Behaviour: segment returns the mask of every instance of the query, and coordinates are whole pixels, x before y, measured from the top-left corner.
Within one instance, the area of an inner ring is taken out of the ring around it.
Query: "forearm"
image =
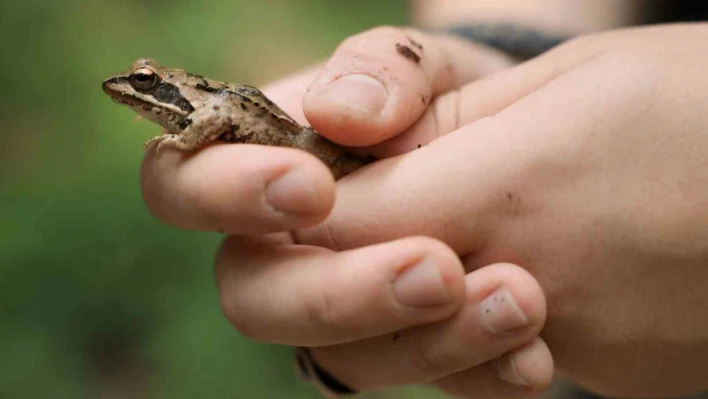
[[[412,21],[415,25],[427,28],[437,28],[457,23],[483,22],[488,23],[513,23],[548,32],[566,35],[574,35],[605,30],[636,24],[642,21],[641,4],[636,0],[476,0],[447,0],[443,2],[426,0],[412,0]]]

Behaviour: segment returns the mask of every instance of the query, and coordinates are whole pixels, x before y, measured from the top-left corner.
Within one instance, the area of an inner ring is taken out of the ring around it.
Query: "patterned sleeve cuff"
[[[535,29],[513,24],[491,24],[471,23],[450,26],[436,31],[440,33],[452,34],[496,49],[520,59],[529,59],[539,55],[562,43],[571,37],[544,32]]]
[[[312,383],[320,392],[324,396],[328,398],[338,398],[351,397],[357,393],[357,392],[343,384],[334,378],[318,365],[314,361],[308,348],[298,347],[295,352],[295,364],[296,370],[302,380]]]

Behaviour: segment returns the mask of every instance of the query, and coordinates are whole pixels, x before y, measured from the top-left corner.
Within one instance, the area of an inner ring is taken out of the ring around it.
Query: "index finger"
[[[147,153],[143,164],[141,181],[145,203],[154,216],[166,223],[185,229],[216,231],[232,234],[256,234],[290,230],[296,228],[312,225],[324,219],[331,210],[334,199],[334,180],[330,171],[317,158],[303,151],[285,148],[243,144],[235,145],[224,144],[207,147],[192,155],[172,150],[166,150],[156,157],[153,149]]]

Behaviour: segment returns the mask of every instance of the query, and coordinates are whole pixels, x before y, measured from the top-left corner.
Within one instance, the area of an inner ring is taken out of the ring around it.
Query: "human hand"
[[[367,389],[386,385],[435,381],[444,377],[446,381],[475,379],[477,386],[470,394],[487,395],[501,391],[518,398],[542,390],[550,380],[553,366],[546,346],[536,338],[545,318],[545,301],[539,286],[526,271],[510,264],[497,264],[464,276],[463,265],[455,253],[439,241],[423,237],[409,237],[387,243],[339,252],[314,246],[297,245],[292,235],[281,232],[310,226],[324,220],[333,206],[335,186],[329,173],[314,157],[290,149],[224,145],[209,147],[188,158],[178,152],[148,153],[143,170],[143,188],[147,205],[159,219],[182,228],[219,231],[234,235],[226,241],[217,262],[217,277],[226,314],[239,330],[254,339],[291,345],[324,347],[359,351],[358,362],[370,365],[358,372],[359,381],[347,378],[352,387]],[[350,65],[363,73],[376,73],[387,87],[387,104],[378,117],[342,103],[309,97],[304,104],[310,118],[332,139],[352,145],[386,143],[364,149],[381,157],[409,150],[405,135],[385,141],[416,121],[434,95],[448,91],[481,76],[509,65],[504,56],[487,49],[455,39],[439,39],[389,28],[367,32],[343,44],[320,76],[329,79]],[[298,114],[279,95],[313,78],[310,72],[264,91],[297,118]],[[396,43],[425,47],[419,64],[396,52]],[[354,98],[351,91],[339,88],[338,93]],[[345,63],[348,58],[358,59],[358,63]]]
[[[456,251],[469,271],[500,262],[511,262],[527,268],[541,283],[548,301],[547,322],[541,335],[550,347],[557,370],[597,393],[619,396],[677,396],[707,389],[705,374],[708,356],[708,243],[704,235],[708,222],[708,136],[704,135],[708,120],[703,108],[708,82],[704,77],[708,62],[703,48],[708,35],[708,24],[645,28],[610,32],[577,39],[529,62],[471,83],[459,90],[439,96],[421,119],[402,134],[406,143],[431,143],[420,149],[376,163],[339,183],[335,208],[322,224],[295,232],[295,241],[343,251],[420,234],[440,239]],[[371,360],[358,362],[362,348],[326,347],[312,351],[317,362],[345,382],[364,380],[357,370],[379,371]],[[435,382],[452,393],[467,395],[477,387],[475,378]],[[391,151],[402,154],[413,148],[404,144]]]

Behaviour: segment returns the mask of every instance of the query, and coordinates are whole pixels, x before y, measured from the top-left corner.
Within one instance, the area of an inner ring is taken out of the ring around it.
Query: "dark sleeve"
[[[703,1],[675,0],[652,0],[647,2],[647,10],[646,23],[650,24],[680,22],[692,22],[708,20],[708,2]]]

